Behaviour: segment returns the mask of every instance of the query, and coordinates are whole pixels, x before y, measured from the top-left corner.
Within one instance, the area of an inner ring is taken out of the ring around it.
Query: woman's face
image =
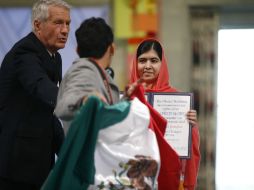
[[[138,74],[140,78],[142,77],[145,83],[152,83],[156,81],[159,74],[160,69],[161,65],[161,61],[157,54],[155,50],[152,49],[142,54],[138,57]]]

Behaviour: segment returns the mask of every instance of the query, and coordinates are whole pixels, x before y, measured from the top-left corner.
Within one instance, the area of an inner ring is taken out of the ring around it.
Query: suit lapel
[[[30,36],[36,48],[36,49],[37,54],[41,60],[41,62],[40,66],[44,69],[51,80],[56,84],[59,82],[60,84],[62,77],[62,62],[60,54],[57,52],[55,55],[55,59],[52,59],[50,55],[45,47],[39,40],[32,32]]]

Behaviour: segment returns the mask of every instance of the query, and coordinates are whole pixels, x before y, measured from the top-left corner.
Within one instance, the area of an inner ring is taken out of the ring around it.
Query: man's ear
[[[113,42],[110,46],[110,55],[113,56],[115,52],[115,48],[116,48],[114,43]]]
[[[40,30],[40,26],[41,22],[38,20],[34,20],[33,24],[34,28],[34,30],[37,34]]]

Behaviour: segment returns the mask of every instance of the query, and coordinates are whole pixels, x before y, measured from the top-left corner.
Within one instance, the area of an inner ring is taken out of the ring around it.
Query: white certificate
[[[190,148],[191,142],[191,126],[188,121],[186,117],[187,112],[192,108],[193,100],[193,93],[151,93],[151,102],[155,110],[157,110],[168,122],[166,129],[165,135],[164,136],[166,140],[170,145],[177,153],[181,158],[190,158],[191,146]]]

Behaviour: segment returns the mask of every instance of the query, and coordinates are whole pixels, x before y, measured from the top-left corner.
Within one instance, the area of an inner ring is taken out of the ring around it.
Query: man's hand
[[[133,83],[127,86],[125,90],[124,95],[127,97],[131,97],[131,96],[135,90],[138,85],[142,83],[143,79],[141,78],[139,79]]]

